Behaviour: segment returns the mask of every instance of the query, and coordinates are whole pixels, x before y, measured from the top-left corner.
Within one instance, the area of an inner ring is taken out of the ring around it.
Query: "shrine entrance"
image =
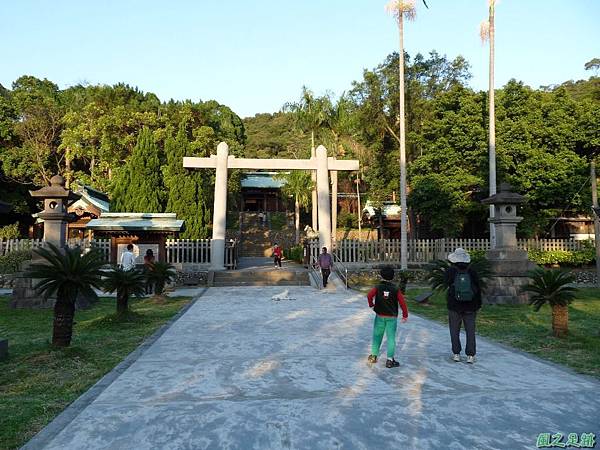
[[[316,178],[319,244],[331,250],[331,205],[329,189],[329,170],[337,175],[337,171],[355,171],[359,169],[359,160],[339,160],[327,156],[327,150],[321,145],[316,150],[316,156],[309,159],[257,159],[237,158],[229,153],[229,147],[224,141],[217,146],[217,155],[212,155],[208,158],[188,157],[183,157],[183,166],[190,169],[211,168],[216,170],[213,218],[213,233],[211,243],[211,262],[212,270],[224,270],[227,199],[227,186],[228,168],[263,170],[316,170]]]

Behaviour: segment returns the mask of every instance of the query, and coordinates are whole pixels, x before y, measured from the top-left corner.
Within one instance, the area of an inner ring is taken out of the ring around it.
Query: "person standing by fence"
[[[135,256],[133,253],[134,246],[130,242],[127,246],[121,257],[121,265],[122,269],[126,271],[131,270],[135,268]]]
[[[150,279],[149,274],[153,270],[155,261],[155,257],[152,249],[147,249],[146,255],[144,257],[144,268],[146,275],[146,286],[145,290],[146,294],[152,294],[154,289],[153,288],[153,283]]]

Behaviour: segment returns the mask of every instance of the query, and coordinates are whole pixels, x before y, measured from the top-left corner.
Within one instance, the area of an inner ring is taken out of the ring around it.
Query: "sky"
[[[257,113],[278,111],[286,102],[298,100],[304,84],[319,96],[329,90],[338,95],[351,88],[352,81],[361,79],[364,69],[372,69],[399,47],[396,22],[384,10],[386,1],[362,0],[228,0],[165,1],[145,0],[0,0],[0,83],[6,87],[23,74],[51,80],[63,88],[79,83],[100,84],[126,83],[158,95],[161,100],[215,100],[230,107],[243,118]],[[600,0],[500,0],[496,10],[496,87],[500,87],[513,77],[535,88],[568,80],[586,79],[594,74],[584,70],[584,63],[600,55]],[[479,39],[479,25],[487,16],[487,0],[427,0],[428,9],[418,0],[416,21],[406,24],[405,49],[411,54],[435,50],[451,59],[462,54],[471,64],[473,89],[488,89],[488,50]]]

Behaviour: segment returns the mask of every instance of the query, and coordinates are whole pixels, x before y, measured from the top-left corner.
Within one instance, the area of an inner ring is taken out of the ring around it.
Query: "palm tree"
[[[34,251],[45,261],[32,264],[26,272],[24,276],[40,280],[35,286],[36,291],[48,298],[55,296],[52,345],[62,347],[70,346],[73,330],[73,322],[77,297],[81,294],[87,297],[96,298],[94,288],[99,289],[101,285],[101,269],[104,264],[103,254],[95,250],[82,254],[81,247],[69,248],[59,248],[52,244],[47,242],[48,248],[39,248]]]
[[[449,288],[446,272],[452,264],[447,260],[434,260],[427,264],[426,269],[428,277],[427,279],[432,289],[436,291],[444,292]],[[487,280],[492,276],[490,262],[484,258],[475,259],[475,257],[469,265],[469,266],[477,275],[479,279],[479,284],[482,290],[484,290],[487,284]]]
[[[495,51],[495,4],[496,0],[488,0],[489,8],[489,17],[487,21],[483,21],[480,28],[480,36],[483,42],[489,41],[489,79],[488,94],[489,104],[488,106],[489,112],[489,196],[496,195],[496,153],[495,130],[495,100],[494,77]],[[495,228],[494,224],[490,222],[490,240],[491,248],[495,248],[496,244]],[[490,205],[489,214],[491,219],[494,217],[494,205]]]
[[[529,273],[530,283],[522,287],[523,292],[528,292],[532,294],[528,303],[533,305],[536,312],[547,302],[552,308],[552,326],[553,334],[557,337],[561,337],[568,334],[568,305],[574,298],[577,292],[577,288],[568,285],[575,281],[574,275],[570,273],[551,269],[537,268]]]
[[[350,128],[348,109],[348,100],[343,92],[337,102],[329,101],[326,107],[326,124],[331,133],[333,138],[332,152],[334,159],[344,154],[344,149],[341,141],[343,136],[348,137],[349,126]],[[338,171],[330,171],[332,190],[331,194],[332,202],[331,208],[332,236],[334,243],[336,240],[337,233],[338,183]]]
[[[386,10],[396,18],[398,24],[399,34],[399,129],[400,151],[400,186],[401,208],[401,270],[407,270],[407,227],[408,223],[407,208],[406,158],[405,132],[404,71],[404,18],[413,21],[416,15],[415,0],[391,0],[386,6]]]
[[[155,293],[158,297],[162,295],[166,284],[174,280],[177,274],[175,268],[170,264],[166,262],[158,261],[153,264],[153,265],[148,271],[147,276],[148,280],[154,284],[155,288]]]
[[[103,286],[106,291],[112,293],[116,291],[117,295],[117,315],[124,315],[129,311],[128,304],[130,296],[142,297],[145,293],[146,279],[145,275],[142,271],[134,269],[132,270],[125,270],[120,267],[114,267],[109,271],[104,273]]]
[[[311,158],[316,156],[315,136],[324,124],[326,120],[326,111],[329,100],[327,97],[316,98],[313,92],[309,90],[306,86],[303,86],[300,102],[294,103],[288,103],[284,106],[283,111],[291,112],[296,116],[296,121],[301,128],[310,132],[311,138]],[[318,230],[317,198],[316,187],[313,187],[311,198],[312,208],[312,229]],[[317,180],[314,171],[311,171],[311,178],[313,183]]]
[[[276,178],[286,181],[282,188],[282,191],[284,195],[293,197],[295,204],[295,240],[296,244],[300,244],[300,208],[308,206],[310,199],[311,191],[313,190],[314,184],[310,176],[306,171],[296,170],[287,173],[283,173],[276,176]]]

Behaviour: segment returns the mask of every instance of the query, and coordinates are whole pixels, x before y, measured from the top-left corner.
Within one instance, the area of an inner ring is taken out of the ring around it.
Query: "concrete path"
[[[600,383],[497,345],[483,339],[478,339],[478,362],[474,365],[450,362],[447,327],[416,317],[399,326],[397,358],[402,366],[387,370],[381,362],[371,367],[367,365],[373,317],[362,294],[318,291],[308,287],[287,287],[292,300],[274,301],[271,297],[284,289],[242,287],[238,288],[211,288],[122,374],[61,431],[43,445],[29,448],[64,449],[359,449],[534,449],[538,433],[600,433]]]

